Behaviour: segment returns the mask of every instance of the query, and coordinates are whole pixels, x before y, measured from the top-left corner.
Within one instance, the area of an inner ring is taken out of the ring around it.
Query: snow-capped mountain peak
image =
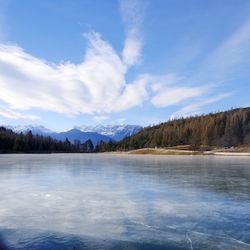
[[[142,129],[142,127],[138,125],[127,125],[121,124],[123,125],[103,125],[89,126],[81,125],[83,126],[74,127],[84,132],[96,132],[100,134],[108,136],[113,139],[118,141],[128,136],[130,136],[138,132]]]
[[[33,134],[44,135],[48,135],[54,132],[41,125],[18,125],[16,126],[5,126],[8,128],[12,130],[17,133],[27,133],[28,131],[32,131]]]

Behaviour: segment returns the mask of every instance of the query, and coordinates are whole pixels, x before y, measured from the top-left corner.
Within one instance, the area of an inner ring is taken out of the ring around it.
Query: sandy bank
[[[124,153],[134,155],[147,155],[145,154],[152,155],[208,155],[234,156],[250,156],[250,152],[249,151],[245,152],[239,151],[241,152],[225,151],[220,150],[202,151],[189,150],[173,149],[168,149],[160,148],[156,149],[152,148],[146,148],[142,149],[133,150],[126,152],[121,152]],[[114,152],[117,153],[122,153],[120,152]]]

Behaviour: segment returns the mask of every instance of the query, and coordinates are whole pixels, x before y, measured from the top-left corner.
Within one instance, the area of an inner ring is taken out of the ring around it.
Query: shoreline
[[[167,149],[161,148],[157,149],[151,148],[142,148],[144,149],[139,149],[127,151],[114,151],[85,153],[75,152],[32,152],[27,153],[23,152],[13,153],[0,153],[0,157],[2,155],[53,155],[67,154],[78,155],[85,154],[98,155],[102,154],[111,155],[135,155],[133,156],[140,155],[138,156],[147,155],[169,156],[250,156],[250,152],[248,151],[224,151],[220,150],[202,151],[174,149]]]
[[[196,156],[194,155],[207,156],[211,155],[214,156],[250,156],[250,152],[248,151],[238,151],[240,152],[234,151],[222,151],[221,149],[217,150],[205,151],[177,149],[167,149],[161,148],[157,149],[151,148],[146,148],[142,149],[138,149],[125,152],[112,152],[116,154],[123,153],[130,155],[187,155]]]
[[[211,155],[222,156],[250,156],[250,153],[246,152],[213,152]],[[204,155],[210,155],[209,153],[204,152]]]

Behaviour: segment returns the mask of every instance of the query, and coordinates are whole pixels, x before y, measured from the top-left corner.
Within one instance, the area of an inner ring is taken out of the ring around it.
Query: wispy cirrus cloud
[[[18,112],[16,112],[12,110],[5,107],[4,108],[0,106],[0,116],[10,119],[14,119],[15,120],[20,119],[37,120],[39,119],[39,117],[34,115],[25,115]]]
[[[163,88],[158,86],[159,90],[157,94],[151,99],[152,104],[157,107],[166,107],[177,104],[182,107],[171,116],[173,117],[184,117],[196,114],[200,114],[205,106],[215,103],[234,94],[234,92],[227,91],[221,94],[216,89],[224,82],[234,79],[239,79],[246,73],[248,73],[248,69],[250,66],[250,19],[248,19],[239,27],[221,44],[202,62],[196,72],[192,74],[187,78],[183,78],[175,79],[175,85],[167,85]],[[184,81],[195,84],[188,87],[183,83]]]
[[[214,95],[215,96],[210,96],[206,98],[203,100],[199,100],[195,102],[190,103],[182,108],[176,112],[172,114],[171,118],[174,119],[174,118],[187,117],[199,114],[202,114],[202,108],[207,105],[217,102],[232,95],[234,93],[230,92],[229,93]]]
[[[140,27],[143,21],[144,16],[146,7],[145,6],[145,2],[143,3],[142,1],[138,0],[121,0],[120,3],[120,9],[122,17],[126,30],[126,38],[124,44],[124,48],[122,52],[122,56],[124,63],[128,66],[134,65],[137,64],[140,59],[142,46],[142,36],[140,31]]]
[[[240,27],[218,47],[208,58],[204,63],[204,68],[209,71],[212,71],[225,77],[227,75],[232,73],[234,74],[242,70],[246,70],[245,66],[249,66],[250,60],[250,19],[247,19]]]
[[[152,104],[157,107],[166,107],[178,104],[186,100],[202,95],[208,91],[210,87],[209,86],[195,87],[189,87],[179,86],[181,87],[175,86],[171,86],[160,92],[154,96],[151,100]]]

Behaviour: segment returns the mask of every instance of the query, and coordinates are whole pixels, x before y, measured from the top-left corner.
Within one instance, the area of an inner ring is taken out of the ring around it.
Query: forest
[[[126,138],[115,145],[115,150],[128,150],[151,147],[168,147],[180,145],[190,145],[193,149],[197,149],[208,146],[225,147],[230,147],[244,145],[250,145],[250,108],[240,108],[222,112],[186,118],[176,119],[154,126],[145,128],[141,131],[133,136]],[[113,150],[114,146],[113,146],[109,150]]]
[[[88,153],[93,152],[94,148],[92,141],[88,139],[85,143],[80,143],[80,141],[76,141],[73,145],[67,138],[65,141],[58,141],[53,139],[49,136],[45,136],[33,135],[30,130],[28,133],[22,133],[18,134],[9,129],[3,128],[5,127],[0,127],[0,153]]]

